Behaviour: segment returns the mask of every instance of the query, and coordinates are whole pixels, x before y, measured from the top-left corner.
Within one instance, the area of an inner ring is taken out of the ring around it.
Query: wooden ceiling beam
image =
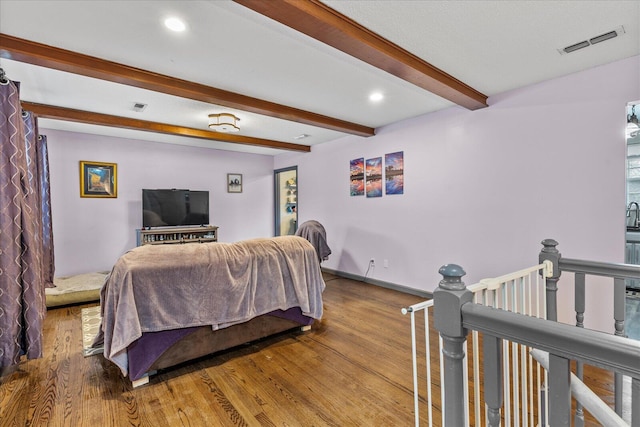
[[[213,104],[254,113],[361,136],[371,136],[375,134],[375,129],[361,125],[271,102],[176,78],[172,76],[167,76],[63,49],[50,46],[0,33],[0,57],[49,68],[104,80]]]
[[[227,134],[194,128],[179,126],[163,123],[146,121],[135,119],[61,107],[22,101],[21,104],[23,109],[31,112],[38,117],[76,122],[88,124],[122,128],[172,135],[189,137],[222,142],[258,146],[267,148],[305,152],[311,152],[310,146],[244,136],[233,134]]]
[[[235,2],[363,61],[459,105],[472,110],[487,107],[487,96],[483,94],[395,44],[373,32],[318,0],[234,0]]]

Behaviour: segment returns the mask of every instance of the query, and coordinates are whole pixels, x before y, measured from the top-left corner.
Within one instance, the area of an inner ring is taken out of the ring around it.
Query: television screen
[[[142,189],[142,196],[143,220],[143,227],[183,226],[190,225],[204,225],[209,224],[209,191],[194,191],[183,189]]]

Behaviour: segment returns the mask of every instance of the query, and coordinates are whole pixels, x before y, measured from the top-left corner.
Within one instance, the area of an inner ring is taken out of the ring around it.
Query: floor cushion
[[[45,289],[47,307],[54,307],[71,304],[76,304],[100,300],[100,290],[104,282],[108,272],[95,272],[63,277],[54,278],[54,283],[55,287]]]

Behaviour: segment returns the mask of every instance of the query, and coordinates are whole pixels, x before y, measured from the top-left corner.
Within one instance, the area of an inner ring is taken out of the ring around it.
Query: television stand
[[[152,229],[137,229],[137,246],[147,245],[197,243],[217,242],[218,238],[218,226],[210,226],[188,227],[167,227]]]

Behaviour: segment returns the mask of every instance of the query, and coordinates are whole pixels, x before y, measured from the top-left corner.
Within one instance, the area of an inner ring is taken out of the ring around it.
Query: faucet
[[[630,217],[631,206],[635,205],[635,217],[633,225],[634,228],[638,228],[640,225],[640,205],[636,202],[630,202],[627,208],[627,217]]]

